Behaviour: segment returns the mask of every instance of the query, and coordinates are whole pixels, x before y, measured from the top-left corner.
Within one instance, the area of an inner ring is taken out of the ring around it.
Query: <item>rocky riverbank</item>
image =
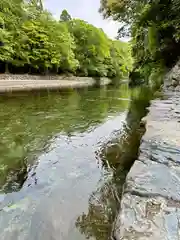
[[[120,211],[115,224],[114,237],[117,240],[162,240],[169,239],[176,240],[180,239],[180,234],[179,230],[180,224],[180,142],[180,92],[179,90],[180,66],[179,62],[166,77],[163,92],[163,99],[159,99],[153,100],[149,109],[149,113],[146,119],[147,123],[146,128],[146,132],[142,140],[139,157],[135,162],[127,176],[124,188]]]
[[[0,92],[24,91],[49,89],[53,89],[74,88],[79,88],[83,87],[92,86],[96,84],[96,80],[90,77],[82,77],[68,76],[70,77],[64,76],[46,76],[26,75],[13,75],[4,74],[0,75]],[[100,78],[100,85],[106,85],[110,84],[111,80],[107,78]]]

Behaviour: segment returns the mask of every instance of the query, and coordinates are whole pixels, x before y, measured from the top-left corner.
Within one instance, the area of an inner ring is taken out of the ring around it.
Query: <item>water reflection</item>
[[[120,205],[122,190],[126,175],[129,169],[137,158],[138,154],[138,151],[141,139],[145,131],[145,125],[140,121],[147,113],[147,109],[151,97],[151,93],[147,87],[142,89],[136,89],[131,94],[131,99],[124,127],[120,131],[116,132],[116,136],[101,147],[96,153],[100,163],[105,170],[104,177],[100,180],[98,188],[91,195],[89,199],[89,205],[88,212],[81,215],[77,218],[76,225],[80,232],[85,235],[87,239],[106,240],[113,239],[113,224]]]
[[[32,166],[37,164],[36,159],[42,152],[46,152],[51,142],[49,140],[57,134],[62,133],[70,137],[79,133],[84,133],[92,129],[103,121],[108,116],[112,114],[116,114],[117,110],[126,109],[128,102],[119,100],[122,98],[128,98],[129,92],[126,86],[122,86],[121,89],[108,90],[105,88],[91,90],[87,89],[82,90],[57,93],[25,93],[0,97],[0,153],[0,191],[5,192],[18,191],[22,186]]]
[[[0,122],[1,137],[0,152],[0,200],[0,236],[1,240],[10,239],[14,240],[19,239],[37,240],[46,239],[77,240],[89,238],[100,240],[111,239],[112,227],[120,203],[122,188],[126,174],[130,166],[137,156],[139,143],[144,130],[144,125],[139,122],[146,113],[145,109],[148,105],[149,99],[146,89],[129,91],[126,85],[118,89],[88,89],[58,93],[45,94],[41,93],[6,97],[1,97],[0,108],[0,116],[4,121]]]

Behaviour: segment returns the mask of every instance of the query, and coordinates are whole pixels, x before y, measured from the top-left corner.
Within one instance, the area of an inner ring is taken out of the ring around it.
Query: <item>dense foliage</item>
[[[119,31],[119,36],[129,33],[132,37],[132,48],[133,56],[135,60],[135,64],[134,68],[139,70],[145,75],[149,76],[154,66],[158,66],[160,68],[165,65],[165,66],[170,67],[176,62],[180,54],[180,0],[153,0],[149,1],[145,0],[101,0],[101,8],[100,10],[106,18],[107,17],[112,16],[115,20],[119,20],[123,25]]]
[[[70,73],[86,76],[105,76],[112,77],[121,76],[128,71],[131,67],[130,49],[128,44],[122,42],[109,39],[103,31],[80,19],[72,19],[66,10],[63,11],[58,22],[49,12],[43,9],[42,0],[36,0],[27,1],[19,0],[0,0],[0,54],[1,72],[9,71],[13,73],[21,72],[30,73],[59,73],[72,72]]]

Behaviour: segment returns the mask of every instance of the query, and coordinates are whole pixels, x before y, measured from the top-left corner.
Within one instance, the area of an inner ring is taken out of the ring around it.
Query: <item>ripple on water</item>
[[[135,144],[130,144],[132,137],[132,125],[133,117],[137,117],[138,104],[142,104],[136,101],[136,107],[129,101],[131,93],[125,84],[118,89],[97,89],[72,91],[64,93],[40,93],[5,97],[0,104],[0,117],[5,120],[0,122],[1,135],[0,156],[1,154],[0,165],[0,240],[13,240],[20,239],[35,240],[42,239],[83,240],[88,237],[99,240],[110,239],[112,225],[119,203],[119,197],[126,172],[118,168],[122,156],[131,160],[132,156],[125,154],[133,149]],[[138,127],[138,119],[137,125],[133,125],[134,129]],[[127,119],[130,112],[131,120]],[[138,134],[135,141],[139,141]],[[125,138],[128,144],[124,144]]]

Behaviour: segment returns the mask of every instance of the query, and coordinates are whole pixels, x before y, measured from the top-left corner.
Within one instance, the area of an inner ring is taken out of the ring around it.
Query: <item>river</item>
[[[126,174],[133,162],[137,158],[140,141],[145,129],[144,125],[140,121],[142,117],[146,115],[149,102],[149,97],[147,89],[136,89],[130,90],[125,84],[119,87],[88,88],[79,90],[70,90],[58,92],[47,92],[19,93],[0,96],[0,219],[0,240],[83,240],[87,239],[98,240],[110,240],[114,221],[119,207],[122,189]]]

